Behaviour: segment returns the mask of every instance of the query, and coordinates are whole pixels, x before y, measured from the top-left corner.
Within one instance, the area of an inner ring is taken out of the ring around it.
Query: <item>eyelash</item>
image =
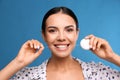
[[[71,32],[75,30],[72,29],[67,29],[67,32]]]
[[[53,29],[52,29],[48,31],[51,33],[53,33],[57,31]]]
[[[55,33],[57,31],[55,29],[51,29],[47,31],[50,33]],[[67,32],[73,32],[75,30],[73,29],[66,29]]]

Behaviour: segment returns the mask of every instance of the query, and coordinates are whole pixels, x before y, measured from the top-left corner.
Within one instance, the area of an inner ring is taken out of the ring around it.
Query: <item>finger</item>
[[[98,38],[94,38],[93,43],[93,49],[94,51],[97,47],[98,43]]]
[[[32,39],[33,40],[29,40],[24,44],[28,46],[27,47],[33,48],[34,49],[38,49],[39,47],[39,41]]]
[[[94,47],[93,43],[95,38],[92,36],[90,39],[90,43],[89,43],[91,48],[93,49],[93,45]]]
[[[29,44],[31,48],[34,48],[34,39],[30,40]]]
[[[94,39],[94,35],[92,34],[87,36],[86,35],[85,39],[89,39],[90,40],[89,44],[91,49],[93,47],[92,44]]]
[[[33,41],[34,47],[34,49],[39,49],[40,43],[39,41],[35,40]]]
[[[40,48],[39,49],[35,54],[35,58],[37,58],[42,52],[44,50],[44,46],[40,43]]]
[[[33,41],[34,49],[36,49],[36,53],[40,48],[43,48],[43,44],[38,41],[39,40],[35,40]]]
[[[89,39],[90,39],[95,36],[92,34],[89,35],[84,38]]]
[[[33,48],[33,44],[32,44],[31,40],[26,41],[23,45],[23,47],[28,48],[28,47]]]
[[[97,50],[99,50],[102,44],[100,40],[99,39],[97,46]]]

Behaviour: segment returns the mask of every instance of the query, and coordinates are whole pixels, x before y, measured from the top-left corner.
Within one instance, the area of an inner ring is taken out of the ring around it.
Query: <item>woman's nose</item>
[[[65,36],[64,32],[59,32],[58,37],[58,39],[57,37],[58,41],[65,41]]]

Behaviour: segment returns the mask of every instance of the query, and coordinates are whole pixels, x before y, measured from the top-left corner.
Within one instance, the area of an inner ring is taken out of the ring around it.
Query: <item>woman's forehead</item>
[[[76,25],[75,20],[70,16],[66,14],[60,13],[56,13],[58,14],[54,14],[48,17],[48,19],[46,21],[46,26],[65,26],[72,25]]]

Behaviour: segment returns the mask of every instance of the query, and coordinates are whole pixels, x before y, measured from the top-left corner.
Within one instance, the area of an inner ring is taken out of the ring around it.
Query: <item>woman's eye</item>
[[[67,32],[71,32],[75,30],[72,29],[67,29]]]
[[[53,29],[52,29],[48,31],[51,33],[53,33],[57,31]]]

